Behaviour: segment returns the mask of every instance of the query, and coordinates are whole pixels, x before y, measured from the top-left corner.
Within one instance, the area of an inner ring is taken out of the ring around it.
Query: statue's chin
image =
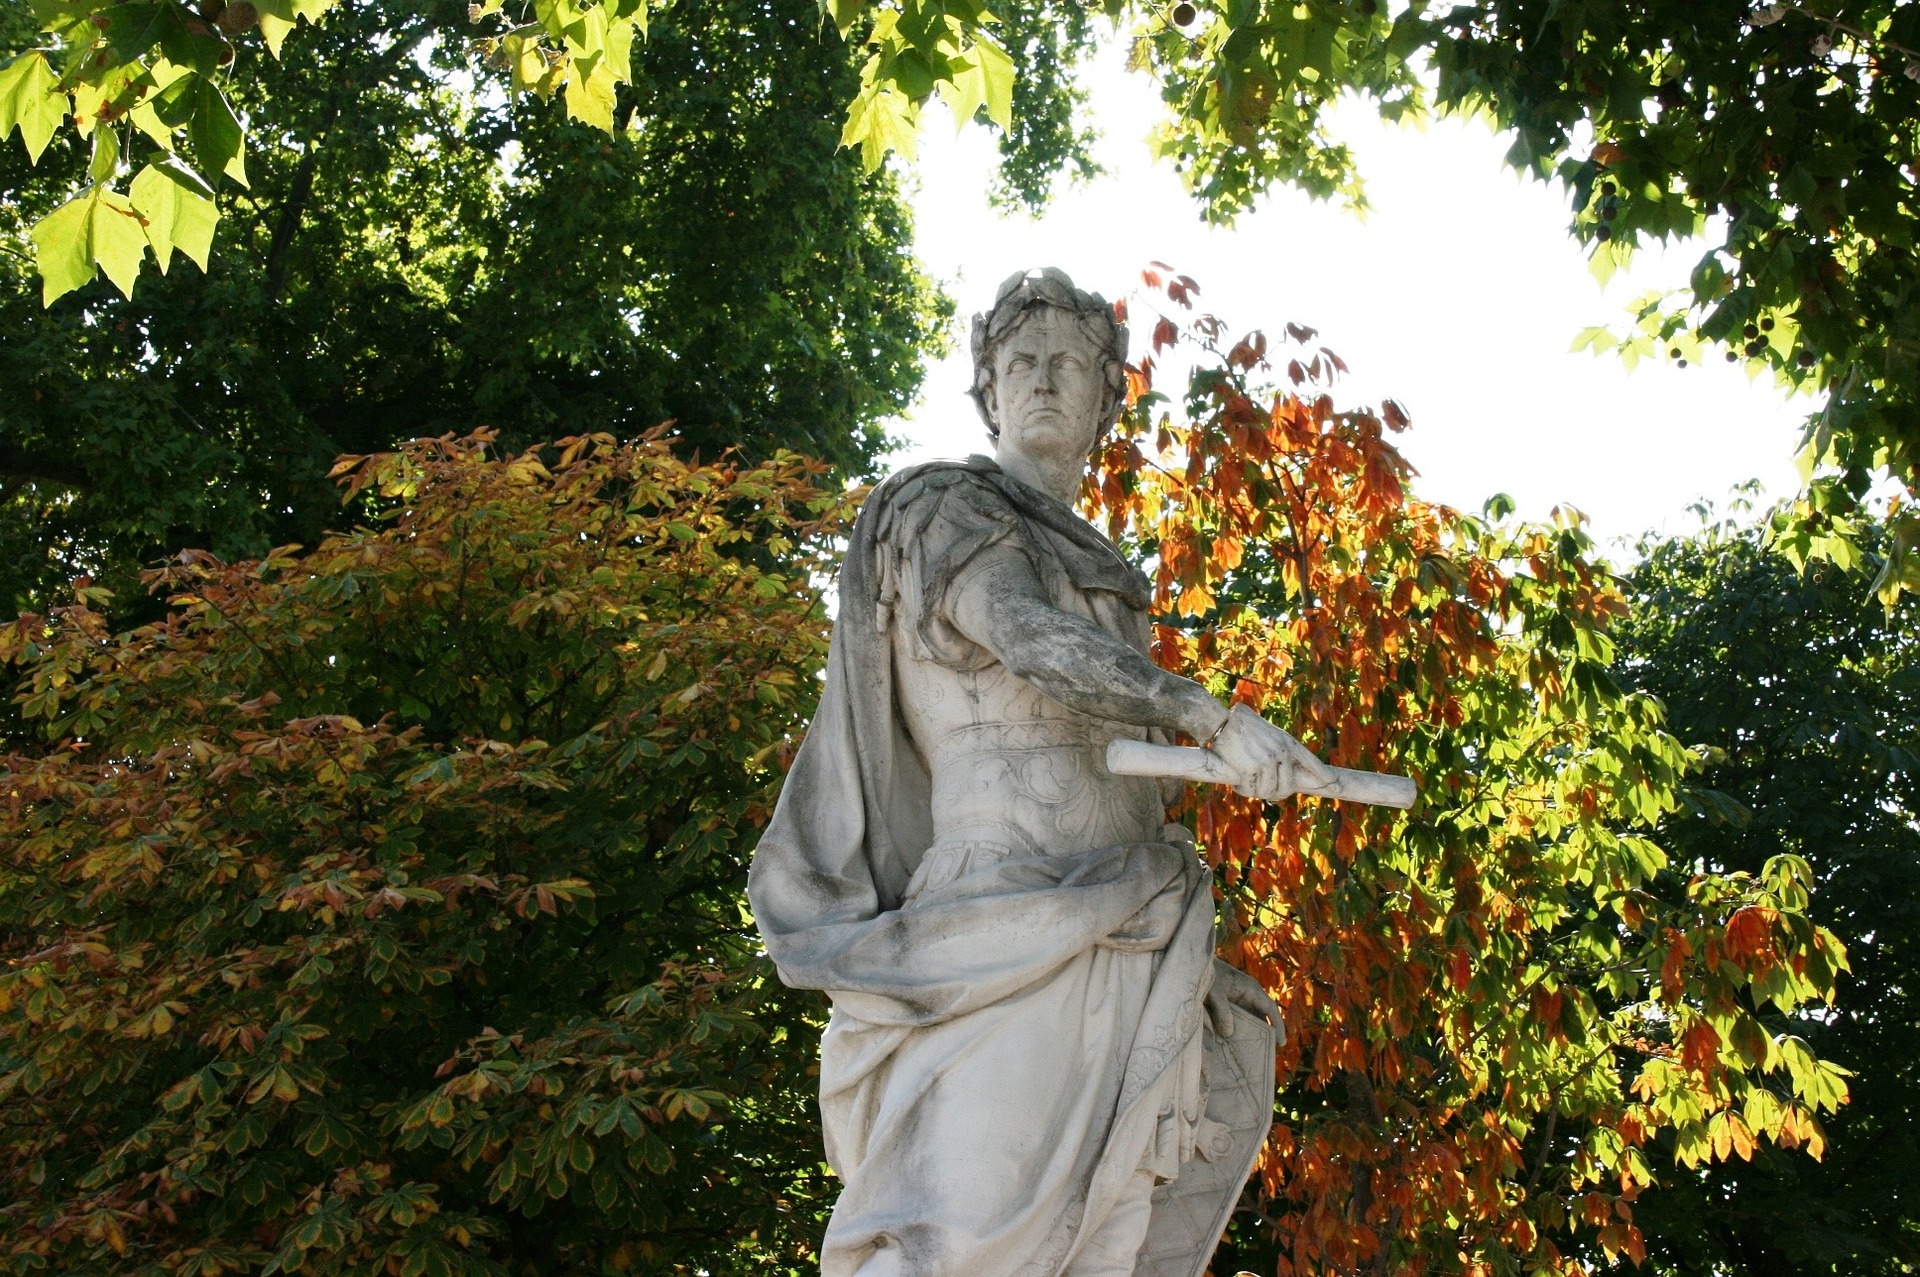
[[[1082,459],[1091,448],[1098,430],[1084,422],[1075,422],[1062,413],[1049,411],[1036,414],[1022,422],[1017,432],[1002,432],[1002,452],[1010,448],[1037,458],[1070,455]]]

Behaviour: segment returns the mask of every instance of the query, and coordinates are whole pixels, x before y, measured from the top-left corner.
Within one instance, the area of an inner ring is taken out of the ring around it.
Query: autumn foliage
[[[1085,508],[1157,567],[1157,659],[1254,704],[1337,765],[1412,774],[1424,796],[1409,814],[1306,800],[1268,807],[1215,788],[1194,796],[1190,813],[1224,890],[1225,956],[1264,980],[1285,1012],[1279,1118],[1259,1171],[1262,1219],[1237,1222],[1219,1262],[1281,1273],[1567,1273],[1643,1249],[1631,1206],[1664,1172],[1747,1155],[1763,1139],[1821,1154],[1820,1114],[1846,1101],[1842,1070],[1815,1059],[1795,1032],[1796,1017],[1831,996],[1842,947],[1807,918],[1809,870],[1796,856],[1775,856],[1758,876],[1701,874],[1670,864],[1653,837],[1663,815],[1709,800],[1685,786],[1692,759],[1663,728],[1657,703],[1621,690],[1607,673],[1622,597],[1571,514],[1549,525],[1512,524],[1497,503],[1477,519],[1411,497],[1409,467],[1387,438],[1408,422],[1391,400],[1378,412],[1336,410],[1328,390],[1344,365],[1294,325],[1277,348],[1258,332],[1230,345],[1220,321],[1193,313],[1194,281],[1155,269],[1131,319],[1152,332],[1152,351],[1132,372],[1133,403],[1086,485]],[[1193,361],[1179,414],[1154,384],[1158,362]]]
[[[344,461],[338,473],[365,528],[239,565],[189,553],[150,581],[173,602],[158,624],[112,635],[97,590],[0,630],[0,655],[19,680],[0,773],[0,1272],[469,1274],[806,1269],[829,1197],[811,1100],[818,1007],[771,982],[743,909],[744,866],[787,750],[810,712],[827,633],[819,597],[849,503],[820,493],[805,462],[688,464],[656,435],[625,446],[598,436],[504,457],[483,436]],[[1831,996],[1844,951],[1807,917],[1808,866],[1781,854],[1750,876],[1669,864],[1656,836],[1675,812],[1718,813],[1654,702],[1609,677],[1620,594],[1571,515],[1540,526],[1421,503],[1389,438],[1405,414],[1336,410],[1329,391],[1342,365],[1304,328],[1227,343],[1220,323],[1192,312],[1192,281],[1155,271],[1131,318],[1153,341],[1086,491],[1086,508],[1157,573],[1157,659],[1259,707],[1336,764],[1412,774],[1424,795],[1411,813],[1194,792],[1188,813],[1219,873],[1227,955],[1272,988],[1287,1018],[1278,1119],[1256,1182],[1260,1212],[1236,1215],[1216,1272],[1570,1273],[1643,1252],[1633,1204],[1664,1175],[1750,1154],[1762,1141],[1821,1154],[1821,1117],[1846,1101],[1844,1071],[1816,1058],[1795,1030]],[[1178,412],[1154,382],[1175,359],[1193,361]]]
[[[173,602],[162,622],[119,636],[104,629],[97,592],[0,630],[0,655],[21,679],[15,737],[0,771],[0,1272],[447,1274],[622,1271],[698,1260],[707,1271],[739,1271],[814,1233],[808,1208],[819,1155],[808,1100],[812,1034],[762,966],[739,900],[747,852],[825,653],[825,617],[814,589],[846,502],[813,489],[814,469],[787,456],[763,466],[683,464],[657,436],[626,446],[598,436],[503,458],[480,437],[343,461],[340,474],[370,527],[238,565],[191,553],[151,579]]]

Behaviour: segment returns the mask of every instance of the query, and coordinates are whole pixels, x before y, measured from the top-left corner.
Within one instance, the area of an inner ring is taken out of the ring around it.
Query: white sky
[[[1644,530],[1686,531],[1698,526],[1687,505],[1756,478],[1776,497],[1796,488],[1792,455],[1812,400],[1795,398],[1723,361],[1680,369],[1649,359],[1629,374],[1614,354],[1570,353],[1574,335],[1589,325],[1621,326],[1627,303],[1650,289],[1679,286],[1700,253],[1697,245],[1641,255],[1602,291],[1567,228],[1571,212],[1563,189],[1522,178],[1503,166],[1505,143],[1479,122],[1435,121],[1423,132],[1383,124],[1361,103],[1338,113],[1335,132],[1354,150],[1372,207],[1366,219],[1283,189],[1231,229],[1206,228],[1170,167],[1152,162],[1143,141],[1159,110],[1150,81],[1121,71],[1117,50],[1107,50],[1090,70],[1104,177],[1058,195],[1042,219],[998,216],[985,200],[996,153],[991,133],[972,127],[957,137],[942,107],[930,108],[914,173],[918,255],[968,315],[988,304],[998,282],[1018,268],[1058,265],[1084,287],[1112,297],[1129,293],[1149,260],[1164,260],[1202,285],[1199,308],[1220,316],[1233,331],[1260,327],[1275,335],[1288,320],[1312,326],[1353,371],[1334,395],[1344,405],[1399,399],[1414,421],[1397,442],[1421,473],[1415,488],[1424,497],[1472,510],[1497,491],[1514,496],[1524,517],[1544,518],[1557,503],[1583,510],[1597,538],[1619,554]],[[908,442],[893,463],[989,450],[966,390],[970,368],[962,339],[951,357],[930,367],[922,402],[893,427]],[[1136,351],[1148,325],[1134,323]]]

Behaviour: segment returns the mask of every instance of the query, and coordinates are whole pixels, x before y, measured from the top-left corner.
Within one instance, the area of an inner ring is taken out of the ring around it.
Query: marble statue
[[[1148,659],[1147,579],[1072,509],[1090,452],[1123,406],[1126,335],[1107,303],[1046,269],[1011,277],[973,327],[974,394],[996,454],[913,466],[879,485],[860,514],[839,580],[839,607],[822,701],[753,862],[748,895],[767,948],[786,984],[826,991],[832,1008],[821,1046],[820,1104],[827,1158],[844,1184],[819,1253],[824,1277],[1200,1277],[1270,1127],[1275,1011],[1258,983],[1216,959],[1211,881],[1186,829],[1165,823],[1163,782],[1139,771],[1217,780],[1274,799],[1300,791],[1359,797],[1369,778],[1325,766],[1282,729]],[[1166,750],[1174,732],[1205,743],[1204,750]]]

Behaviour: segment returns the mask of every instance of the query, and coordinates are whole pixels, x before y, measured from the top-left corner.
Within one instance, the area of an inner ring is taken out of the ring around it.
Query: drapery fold
[[[882,538],[905,499],[932,486],[979,485],[965,493],[992,519],[1013,511],[1035,552],[1054,555],[1077,590],[1104,590],[1144,609],[1147,583],[1098,533],[1057,502],[1005,476],[986,458],[904,470],[873,493],[856,525],[839,580],[840,604],[820,707],[753,859],[748,894],[768,951],[787,985],[826,991],[834,1007],[822,1045],[821,1110],[828,1160],[845,1185],[821,1252],[826,1277],[1059,1277],[1142,1173],[1167,1181],[1216,1134],[1206,1115],[1204,1000],[1213,976],[1213,904],[1208,873],[1189,846],[1142,840],[1067,854],[1008,857],[908,894],[933,838],[930,773],[895,704],[891,601],[882,597]]]

